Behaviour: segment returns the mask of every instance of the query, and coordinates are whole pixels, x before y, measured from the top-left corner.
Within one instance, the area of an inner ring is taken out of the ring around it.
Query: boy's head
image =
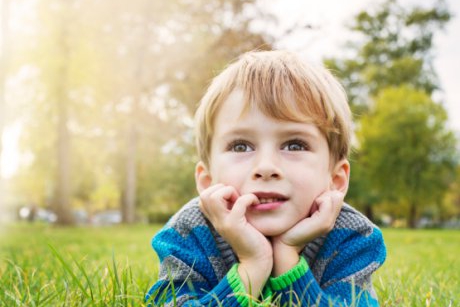
[[[246,104],[243,113],[254,106],[267,116],[279,120],[315,124],[326,138],[332,163],[348,158],[352,123],[351,114],[344,89],[329,71],[321,67],[313,66],[300,59],[296,54],[285,51],[256,51],[244,54],[235,62],[230,65],[214,79],[201,101],[195,116],[197,145],[200,160],[209,167],[215,120],[222,105],[234,90],[242,90]]]
[[[294,55],[287,52],[248,52],[216,77],[202,100],[196,115],[198,149],[201,160],[196,167],[195,176],[198,192],[214,193],[213,197],[224,197],[230,206],[239,196],[254,195],[259,200],[248,207],[245,216],[250,224],[266,236],[280,235],[304,218],[314,212],[316,200],[326,191],[336,190],[346,193],[348,186],[349,165],[347,159],[351,121],[350,112],[342,88],[326,70],[307,65]],[[231,196],[222,193],[232,191]]]

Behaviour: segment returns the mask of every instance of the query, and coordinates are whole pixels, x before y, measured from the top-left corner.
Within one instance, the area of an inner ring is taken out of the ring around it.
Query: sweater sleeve
[[[384,261],[386,253],[381,233],[378,228],[373,228],[372,233],[366,236],[350,229],[333,229],[328,236],[315,264],[323,267],[323,275],[318,282],[309,267],[307,261],[301,256],[299,263],[291,270],[280,276],[270,279],[268,285],[271,289],[275,299],[280,300],[281,304],[305,306],[378,306],[378,302],[371,284],[371,275]]]
[[[231,306],[249,306],[249,298],[245,291],[244,285],[237,272],[237,264],[233,265],[227,272],[219,251],[208,227],[200,219],[199,213],[195,210],[189,211],[186,215],[184,211],[167,224],[152,240],[152,245],[160,259],[160,269],[158,281],[151,287],[146,296],[147,303],[152,306]]]

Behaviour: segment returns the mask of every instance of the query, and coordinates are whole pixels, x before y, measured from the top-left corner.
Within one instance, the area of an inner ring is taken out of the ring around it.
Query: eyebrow
[[[240,127],[236,128],[231,128],[223,132],[221,136],[224,137],[228,136],[229,135],[244,135],[253,133],[254,129],[247,127]]]
[[[279,132],[280,136],[305,137],[313,140],[321,137],[321,135],[320,131],[314,131],[293,129],[291,130],[286,130]]]
[[[277,131],[277,135],[284,137],[287,136],[291,136],[296,137],[294,136],[313,138],[313,139],[317,138],[321,136],[321,132],[317,129],[293,127],[289,127],[281,128],[280,131]],[[223,134],[220,136],[224,138],[229,136],[240,135],[242,136],[254,133],[254,129],[250,127],[238,127],[236,128],[231,128],[223,133]],[[313,127],[317,127],[314,124]]]

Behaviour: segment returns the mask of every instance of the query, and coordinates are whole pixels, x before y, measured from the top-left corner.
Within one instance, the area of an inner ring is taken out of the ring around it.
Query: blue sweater
[[[159,278],[149,291],[146,297],[147,301],[157,306],[308,306],[351,306],[379,306],[371,281],[371,274],[384,263],[386,251],[380,230],[365,217],[345,203],[333,229],[327,236],[321,237],[309,243],[302,252],[299,263],[289,271],[282,275],[268,280],[265,284],[262,297],[258,298],[249,297],[237,272],[238,260],[230,245],[226,243],[200,211],[197,199],[193,199],[171,218],[164,228],[158,232],[151,242],[161,261]]]

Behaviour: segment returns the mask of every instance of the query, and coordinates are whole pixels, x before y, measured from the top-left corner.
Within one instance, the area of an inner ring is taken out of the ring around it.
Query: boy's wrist
[[[272,277],[276,277],[283,274],[291,269],[297,265],[299,261],[299,254],[300,248],[296,246],[292,246],[284,244],[281,240],[274,239],[272,244],[273,248],[273,262]]]
[[[273,264],[273,259],[271,258],[269,259],[253,259],[240,261],[237,271],[246,288],[247,292],[256,297],[260,294],[265,284],[269,278],[272,270]]]

